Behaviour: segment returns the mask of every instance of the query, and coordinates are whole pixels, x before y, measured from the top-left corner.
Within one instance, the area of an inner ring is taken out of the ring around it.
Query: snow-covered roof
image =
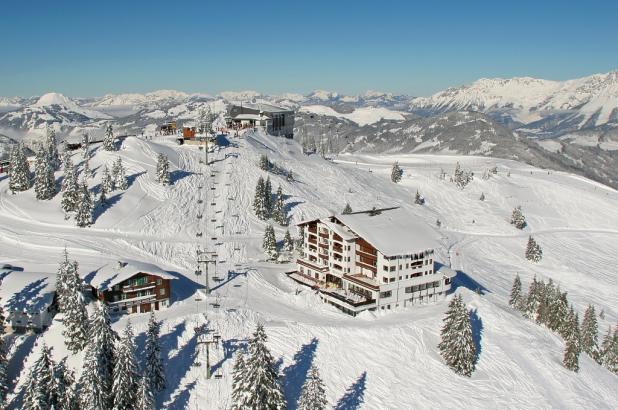
[[[101,291],[107,290],[115,285],[140,273],[145,273],[167,279],[175,279],[177,278],[153,264],[132,260],[122,260],[124,261],[113,262],[103,266],[94,272],[94,276],[90,280],[90,285]]]
[[[17,311],[21,311],[38,312],[47,309],[53,302],[56,286],[56,273],[44,273],[4,270],[0,272],[0,294],[1,302],[6,312]]]
[[[444,276],[452,279],[453,278],[457,275],[457,272],[451,268],[445,265],[443,265],[435,272]]]
[[[345,240],[351,240],[356,238],[357,236],[355,235],[343,226],[336,224],[338,223],[331,222],[328,218],[324,218],[320,220],[320,221],[333,231],[340,236]]]
[[[233,118],[233,119],[238,120],[259,120],[268,119],[268,118],[262,115],[256,114],[239,114],[234,117]]]
[[[291,109],[287,108],[279,107],[271,104],[263,103],[242,103],[242,107],[245,108],[256,110],[264,112],[274,113],[277,112],[288,112],[292,111]]]
[[[439,237],[436,231],[432,229],[416,215],[402,208],[389,208],[375,214],[371,212],[359,212],[334,215],[337,219],[347,226],[356,234],[368,242],[385,256],[391,256],[433,249],[437,247]]]

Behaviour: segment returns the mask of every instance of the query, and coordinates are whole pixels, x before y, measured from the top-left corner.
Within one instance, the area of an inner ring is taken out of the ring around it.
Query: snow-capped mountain
[[[410,106],[411,110],[429,112],[442,112],[456,110],[468,110],[484,112],[514,128],[521,128],[528,133],[545,133],[558,134],[562,132],[611,124],[618,125],[618,70],[604,74],[597,74],[583,78],[565,81],[553,81],[524,77],[505,79],[481,79],[469,85],[447,89],[428,97],[420,97],[412,100]]]

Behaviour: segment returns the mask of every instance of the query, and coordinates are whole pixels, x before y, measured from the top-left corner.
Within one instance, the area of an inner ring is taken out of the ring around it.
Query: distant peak
[[[52,92],[42,95],[34,105],[37,106],[42,107],[54,105],[58,105],[66,107],[71,107],[75,105],[75,103],[67,97],[59,93]]]

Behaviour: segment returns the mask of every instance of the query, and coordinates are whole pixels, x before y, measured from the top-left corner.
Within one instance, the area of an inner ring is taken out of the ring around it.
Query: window
[[[403,269],[401,264],[400,266],[399,264],[399,270],[402,270]]]
[[[399,276],[399,280],[402,280],[402,276]]]
[[[409,269],[409,263],[406,263],[406,269]]]
[[[384,283],[388,283],[388,278],[387,277],[383,277],[383,281]]]
[[[161,288],[160,291],[160,295],[165,295],[165,288]]]
[[[390,278],[389,282],[394,282],[395,280],[395,278]]]
[[[384,265],[383,267],[383,271],[388,271],[388,266]]]
[[[390,271],[393,272],[395,271],[396,267],[394,266],[390,266]]]
[[[386,292],[381,292],[380,295],[381,298],[387,298],[392,296],[392,291],[384,291]]]
[[[412,293],[413,291],[413,287],[411,286],[405,288],[405,293]]]
[[[158,284],[156,285],[161,285],[162,283],[162,279],[160,278],[158,278],[156,282]]]

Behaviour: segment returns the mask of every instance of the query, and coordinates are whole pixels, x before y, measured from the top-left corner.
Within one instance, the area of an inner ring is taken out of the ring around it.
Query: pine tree
[[[260,220],[266,220],[268,217],[268,212],[265,201],[264,186],[264,181],[262,177],[259,177],[258,181],[256,186],[254,199],[253,204],[253,208],[256,215]]]
[[[60,166],[60,159],[58,151],[56,137],[54,129],[48,125],[46,129],[46,135],[45,150],[48,158],[48,162],[52,168],[53,171],[57,170]]]
[[[84,179],[81,186],[80,190],[79,201],[75,219],[77,227],[86,227],[91,225],[93,221],[93,214],[94,206],[92,197],[90,193],[85,179]]]
[[[552,326],[556,326],[555,330],[566,340],[566,333],[568,329],[569,325],[568,321],[569,305],[566,292],[559,294],[558,300],[556,304],[556,308],[555,317],[556,323],[552,324]]]
[[[85,159],[89,159],[90,155],[90,151],[89,150],[90,146],[90,142],[89,135],[85,132],[82,136],[81,147],[83,151],[83,158]]]
[[[346,203],[346,204],[342,212],[342,214],[349,214],[353,212],[351,207],[349,203]]]
[[[314,365],[312,365],[309,371],[307,378],[302,387],[298,403],[298,410],[325,410],[327,406],[327,402],[325,396],[325,389],[324,384],[319,375],[318,368]]]
[[[247,370],[246,367],[246,360],[244,351],[239,351],[236,356],[232,374],[232,395],[231,393],[232,403],[231,410],[246,410],[247,406],[246,402],[248,397],[248,393],[245,382]]]
[[[615,374],[618,374],[618,325],[612,335],[612,330],[610,326],[601,346],[600,355],[600,360],[603,366]]]
[[[42,145],[37,152],[35,164],[35,172],[34,185],[36,197],[39,200],[48,200],[53,198],[56,192],[54,173],[49,161],[49,157],[47,151],[46,152]]]
[[[8,173],[9,179],[9,188],[12,193],[28,190],[30,187],[30,172],[28,163],[22,143],[17,143],[12,146],[10,157],[10,161]]]
[[[397,183],[401,181],[403,173],[403,171],[399,165],[398,166],[398,162],[395,162],[392,166],[391,174],[391,178],[392,182]]]
[[[567,326],[564,337],[566,343],[563,360],[564,366],[568,369],[577,372],[579,369],[579,355],[581,351],[579,323],[577,315],[574,311],[573,307],[571,305],[567,320],[568,325]]]
[[[103,143],[103,146],[104,150],[109,151],[115,151],[115,144],[114,142],[115,140],[113,132],[113,127],[111,123],[108,123],[105,129],[105,135]]]
[[[112,391],[114,362],[114,347],[116,336],[111,327],[110,320],[106,305],[101,302],[97,302],[90,323],[90,330],[89,341],[84,360],[84,369],[82,373],[80,385],[82,386],[80,393],[83,408],[87,410],[108,409],[112,407],[113,401]]]
[[[415,196],[415,198],[414,203],[418,205],[423,205],[425,202],[424,198],[420,195],[419,191],[417,189]]]
[[[115,187],[114,182],[114,180],[110,174],[110,173],[107,166],[105,166],[103,170],[103,172],[101,184],[101,189],[103,193],[103,191],[107,194],[105,195],[109,194],[114,191]]]
[[[510,223],[516,227],[516,228],[521,230],[522,229],[527,225],[525,216],[523,214],[521,208],[521,206],[517,206],[517,207],[513,209],[511,218]]]
[[[599,352],[598,343],[598,325],[594,306],[589,305],[584,314],[581,326],[581,339],[582,351],[587,354],[596,361],[598,361]]]
[[[278,256],[276,240],[274,229],[272,225],[268,225],[265,230],[262,247],[269,261],[270,260],[275,260]]]
[[[24,394],[23,405],[25,410],[47,410],[54,405],[55,399],[53,390],[54,380],[54,370],[55,364],[51,357],[51,349],[43,343],[40,354],[32,367],[28,378],[24,388]]]
[[[133,338],[133,331],[129,322],[127,324],[122,337],[116,346],[113,375],[112,396],[113,396],[114,410],[131,410],[135,408],[139,394],[139,375],[137,362],[135,354],[135,346]]]
[[[78,267],[77,262],[68,260],[68,256],[65,249],[65,259],[61,262],[61,266],[59,270],[59,280],[62,284],[59,295],[61,311],[64,313],[63,318],[64,328],[63,333],[65,344],[68,350],[75,354],[83,350],[88,341],[88,317],[81,289],[81,279],[78,273]]]
[[[128,187],[128,182],[126,176],[126,172],[124,166],[120,157],[118,157],[113,166],[112,171],[112,176],[114,183],[115,189],[122,190],[126,190]]]
[[[527,244],[525,253],[526,259],[536,263],[542,259],[542,250],[540,246],[534,239],[530,236]]]
[[[274,205],[273,201],[272,188],[270,177],[267,177],[267,178],[264,184],[264,203],[266,208],[267,216],[266,220],[267,219],[271,217],[273,212]]]
[[[479,200],[481,201],[485,201],[485,196],[483,192],[482,192],[480,197]]]
[[[65,161],[64,174],[62,185],[62,193],[61,206],[65,214],[65,219],[69,218],[70,213],[77,211],[79,203],[79,194],[80,196],[79,186],[75,169],[70,157],[66,163]]]
[[[143,377],[150,383],[151,389],[154,392],[163,390],[166,385],[164,369],[161,356],[159,339],[160,325],[156,320],[154,312],[151,312],[148,329],[146,336],[145,353],[145,367],[143,373]]]
[[[294,248],[294,243],[289,232],[289,230],[286,230],[283,241],[283,248],[286,252],[291,253],[293,252]]]
[[[52,390],[55,396],[54,409],[59,410],[79,410],[76,402],[75,383],[75,377],[73,371],[68,368],[67,363],[67,357],[65,357],[54,368],[54,381]]]
[[[157,164],[156,169],[157,181],[163,185],[170,185],[170,181],[169,162],[168,158],[164,154],[160,153],[157,158]]]
[[[266,155],[261,155],[260,157],[259,164],[259,168],[265,171],[269,171],[271,168],[271,163]]]
[[[294,182],[294,179],[293,172],[290,170],[287,171],[286,180],[289,182]]]
[[[532,282],[529,287],[524,307],[524,315],[530,319],[536,320],[536,315],[540,301],[539,283],[535,275]]]
[[[296,239],[295,244],[296,249],[298,252],[302,252],[304,244],[304,235],[305,227],[304,225],[300,225],[298,229],[299,229],[299,237]]]
[[[518,274],[516,274],[513,284],[511,292],[509,301],[509,305],[517,309],[519,309],[521,305],[522,297],[522,284],[520,278]]]
[[[69,260],[67,249],[65,248],[63,252],[62,256],[57,273],[56,280],[56,290],[58,310],[59,312],[63,312],[65,307],[67,303],[66,299],[68,294],[67,289],[67,285],[69,280],[70,280],[68,276],[74,273],[77,268],[77,262]]]
[[[470,170],[463,171],[459,162],[457,162],[455,170],[453,175],[452,180],[460,189],[464,189],[473,179],[473,174]]]
[[[155,395],[153,389],[151,385],[146,377],[142,377],[139,383],[139,393],[135,410],[155,410]]]
[[[287,215],[284,203],[284,199],[282,191],[281,186],[279,186],[276,193],[276,198],[274,204],[272,215],[273,219],[281,225],[284,226],[288,223],[287,219]]]
[[[445,318],[443,320],[443,326],[441,330],[441,340],[438,347],[442,356],[445,360],[448,366],[458,374],[470,377],[475,368],[476,347],[472,335],[472,328],[468,311],[462,299],[461,295],[455,295],[449,304]]]
[[[252,338],[249,343],[249,356],[246,362],[245,389],[247,395],[244,405],[249,409],[258,409],[281,410],[286,408],[284,397],[279,383],[278,376],[274,369],[274,361],[272,356],[266,345],[267,337],[262,324],[258,324]]]

